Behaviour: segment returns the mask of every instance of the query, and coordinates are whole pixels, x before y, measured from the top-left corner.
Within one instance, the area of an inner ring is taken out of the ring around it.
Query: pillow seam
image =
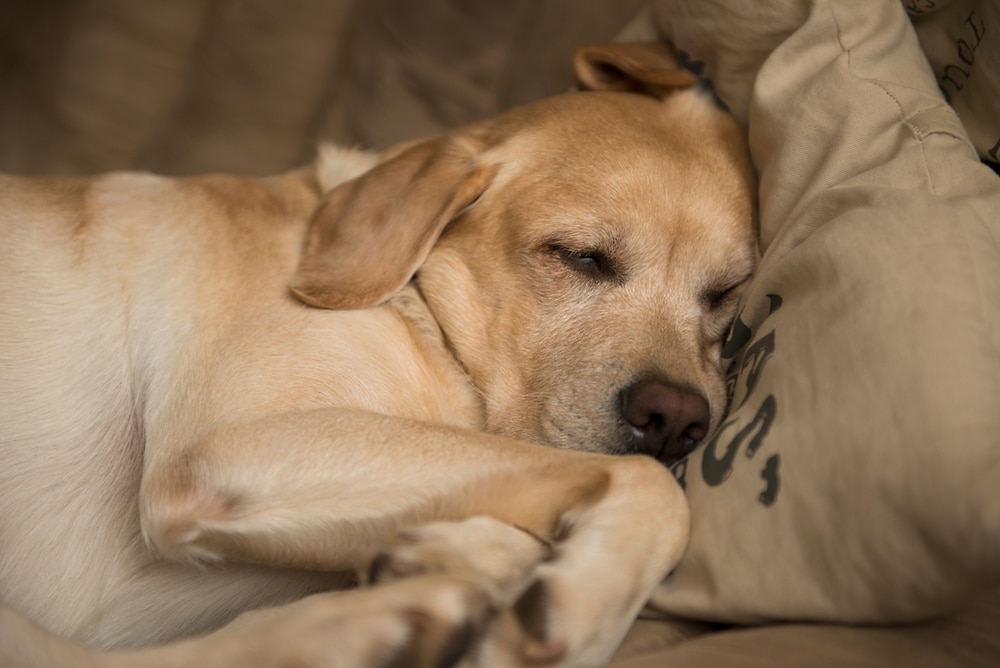
[[[881,80],[859,75],[854,69],[852,61],[852,50],[846,46],[842,37],[842,30],[832,3],[827,4],[834,25],[837,42],[847,59],[847,70],[856,79],[874,86],[881,90],[893,103],[898,111],[898,120],[909,129],[911,135],[917,142],[920,148],[921,161],[924,175],[932,193],[939,195],[928,163],[923,139],[932,134],[944,134],[950,136],[955,136],[944,131],[922,132],[909,120],[912,116],[908,116],[904,107]],[[916,112],[913,117],[922,113],[931,107],[926,107]]]

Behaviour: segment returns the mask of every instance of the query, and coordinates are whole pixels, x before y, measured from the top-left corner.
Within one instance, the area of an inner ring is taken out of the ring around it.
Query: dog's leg
[[[158,647],[135,651],[102,652],[75,645],[51,635],[8,608],[0,606],[0,664],[5,668],[186,668],[193,666],[216,666],[220,668],[280,668],[293,665],[305,668],[355,668],[403,666],[419,668],[449,668],[466,654],[471,643],[495,614],[488,598],[479,587],[468,581],[448,576],[427,576],[368,590],[315,595],[289,605],[248,613],[214,634]]]
[[[596,665],[604,663],[604,649],[618,645],[610,621],[634,618],[632,609],[607,610],[599,606],[610,598],[595,595],[596,587],[582,584],[579,578],[592,577],[612,596],[614,587],[633,587],[628,577],[618,579],[616,571],[623,563],[608,566],[599,552],[591,549],[579,551],[567,541],[554,545],[514,527],[484,516],[457,522],[437,522],[405,530],[389,539],[385,550],[373,563],[371,581],[375,583],[393,582],[402,578],[445,573],[481,582],[503,612],[486,639],[477,643],[474,666],[518,666],[527,663],[574,665]],[[620,553],[627,557],[630,547],[626,545]]]
[[[361,569],[375,556],[384,538],[405,526],[484,515],[524,529],[557,546],[557,559],[539,568],[541,578],[515,605],[517,624],[527,632],[516,652],[534,661],[589,666],[606,660],[655,586],[681,556],[687,538],[687,509],[681,492],[669,472],[649,457],[615,457],[555,449],[484,434],[361,412],[323,410],[222,427],[190,448],[168,457],[162,449],[147,459],[141,496],[143,528],[149,541],[164,554],[177,558],[246,560],[264,564],[330,569]]]

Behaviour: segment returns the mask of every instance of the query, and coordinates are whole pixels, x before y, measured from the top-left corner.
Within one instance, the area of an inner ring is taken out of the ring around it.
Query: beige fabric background
[[[794,619],[843,622],[900,622],[931,618],[961,607],[970,594],[1000,579],[1000,411],[1000,179],[980,163],[959,118],[944,100],[905,11],[895,2],[869,3],[862,12],[850,2],[789,0],[745,7],[742,12],[718,12],[720,3],[657,2],[658,15],[680,48],[701,55],[700,43],[709,44],[720,72],[719,93],[748,124],[752,156],[760,176],[762,262],[740,319],[749,328],[747,344],[736,358],[732,417],[717,437],[675,470],[685,479],[695,522],[690,552],[657,598],[658,605],[672,613],[735,622]],[[751,53],[719,37],[719,33],[754,37]],[[730,70],[757,73],[751,85],[724,76]]]
[[[25,173],[76,174],[127,168],[178,174],[218,171],[266,175],[308,162],[320,138],[375,149],[486,116],[517,103],[567,89],[571,83],[569,59],[576,43],[611,38],[641,6],[641,0],[521,0],[456,2],[440,0],[168,0],[6,0],[0,4],[0,169]]]
[[[129,168],[182,174],[213,170],[265,175],[308,161],[319,138],[376,148],[449,127],[569,86],[569,54],[577,43],[622,34],[668,36],[747,125],[761,181],[761,220],[766,259],[741,315],[749,338],[736,353],[733,420],[716,441],[689,458],[684,476],[697,523],[690,553],[656,600],[662,613],[708,621],[642,620],[619,653],[616,666],[1000,666],[1000,596],[995,588],[1000,514],[996,426],[998,343],[997,180],[975,158],[992,156],[998,133],[996,4],[985,0],[905,0],[911,21],[895,1],[779,0],[763,3],[716,0],[512,0],[502,3],[483,0],[8,0],[0,5],[0,169],[29,173],[74,174]],[[710,457],[731,462],[706,483],[705,460]],[[730,629],[710,622],[759,623],[766,626]],[[881,626],[917,617],[916,625]],[[943,87],[960,116],[944,105]]]
[[[996,30],[1000,23],[1000,4],[985,0],[904,0],[903,4],[913,22],[922,49],[929,60],[938,85],[945,98],[956,111],[981,158],[1000,164],[1000,47],[1000,37]]]

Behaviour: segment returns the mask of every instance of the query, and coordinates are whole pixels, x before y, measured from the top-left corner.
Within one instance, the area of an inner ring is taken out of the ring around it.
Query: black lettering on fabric
[[[945,67],[942,75],[939,79],[939,87],[947,102],[951,103],[952,94],[947,84],[950,84],[955,93],[960,92],[964,87],[970,72],[959,67],[953,64],[950,64]]]
[[[684,457],[671,465],[670,470],[679,484],[682,490],[686,490],[686,476],[688,465],[688,457]]]
[[[753,458],[763,441],[769,432],[777,412],[777,403],[774,395],[768,395],[765,399],[758,411],[754,419],[745,431],[749,431],[754,425],[759,423],[761,427],[747,445],[746,450],[746,457]]]
[[[731,365],[725,379],[726,388],[726,396],[727,406],[732,406],[739,377],[739,374],[736,365]]]
[[[761,477],[765,482],[765,487],[758,496],[758,501],[766,507],[770,507],[776,500],[780,486],[780,478],[779,474],[780,462],[780,455],[774,454],[766,460],[765,466],[761,473]]]
[[[720,355],[723,360],[732,360],[736,355],[752,338],[753,332],[742,320],[739,313],[733,323],[724,342]],[[736,364],[730,364],[725,378],[726,388],[727,404],[731,405],[734,397],[740,370]]]
[[[775,351],[775,332],[771,331],[748,348],[743,358],[739,375],[743,378],[746,388],[746,395],[748,398],[756,386],[764,367]]]
[[[734,424],[735,420],[728,421],[706,445],[702,460],[702,477],[709,486],[719,486],[732,474],[734,460],[739,450],[747,443],[746,455],[751,458],[763,443],[777,414],[776,400],[773,395],[768,395],[749,424],[739,431],[720,455],[718,451],[721,436]]]
[[[981,19],[977,21],[974,11],[971,11],[965,22],[972,30],[972,34],[975,40],[975,47],[981,42],[985,32],[985,24]]]
[[[722,437],[737,420],[731,419],[722,424],[716,433],[706,444],[702,461],[702,476],[705,482],[711,486],[717,486],[726,480],[732,472],[732,466],[736,451],[736,447],[730,442],[721,458],[717,456],[717,447]]]
[[[970,66],[974,63],[975,51],[974,47],[969,44],[966,40],[962,39],[957,42],[957,54],[962,62]]]
[[[705,444],[702,456],[701,477],[709,487],[719,486],[730,477],[736,465],[737,454],[745,447],[746,459],[752,459],[764,443],[777,416],[777,399],[770,393],[764,399],[751,421],[729,437],[738,420],[734,418],[727,420]],[[768,360],[774,355],[776,348],[776,335],[773,329],[747,348],[738,364],[731,364],[726,379],[730,402],[738,383],[745,383],[744,405],[754,393]],[[779,468],[780,457],[775,454],[768,458],[760,474],[766,484],[756,500],[766,507],[775,504],[780,487]],[[722,358],[732,359],[750,342],[754,333],[738,315],[723,346]],[[670,471],[685,490],[690,458],[686,457],[670,465]],[[782,296],[768,293],[768,317],[780,309],[783,303]]]
[[[998,152],[1000,152],[1000,137],[997,141],[989,150],[988,148],[987,153],[990,157],[990,159],[985,159],[982,161],[998,175],[1000,175],[1000,157],[998,157]]]
[[[739,379],[745,377],[746,391],[744,401],[748,398],[755,386],[764,365],[774,351],[774,333],[772,332],[753,345],[744,355],[740,365],[731,364],[726,377],[727,399],[731,404]],[[723,347],[721,355],[722,359],[732,359],[752,338],[753,332],[738,315],[734,321]],[[768,294],[769,305],[768,316],[780,309],[783,301],[779,295]],[[748,367],[750,367],[750,375],[744,375]]]
[[[975,11],[971,11],[964,22],[965,34],[955,42],[955,59],[943,67],[941,74],[938,79],[939,87],[949,103],[953,94],[962,91],[966,84],[972,72],[972,67],[975,61],[975,53],[986,34],[984,21],[975,15]]]
[[[732,359],[752,338],[753,332],[742,320],[739,314],[735,320],[724,343],[721,355],[722,359]],[[766,294],[769,301],[768,317],[780,309],[783,301],[779,294]]]
[[[936,4],[935,0],[906,0],[904,4],[905,10],[912,16],[918,16],[927,12],[935,8]]]
[[[721,356],[724,359],[732,359],[740,349],[749,342],[752,337],[752,330],[737,316],[730,330],[727,338],[723,345]]]

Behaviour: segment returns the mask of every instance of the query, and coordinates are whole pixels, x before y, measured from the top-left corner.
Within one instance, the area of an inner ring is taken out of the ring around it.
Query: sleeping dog
[[[726,407],[720,345],[757,259],[752,180],[739,127],[681,72],[667,48],[655,45],[595,45],[580,50],[575,63],[583,91],[543,100],[434,138],[404,144],[379,155],[325,147],[314,166],[271,178],[253,179],[218,175],[177,179],[127,172],[85,179],[1,178],[0,345],[0,664],[15,666],[139,665],[220,666],[447,664],[462,658],[483,665],[596,665],[607,660],[646,599],[684,552],[688,519],[684,497],[662,462],[684,455],[717,425]],[[356,588],[358,572],[369,573],[372,586]]]

